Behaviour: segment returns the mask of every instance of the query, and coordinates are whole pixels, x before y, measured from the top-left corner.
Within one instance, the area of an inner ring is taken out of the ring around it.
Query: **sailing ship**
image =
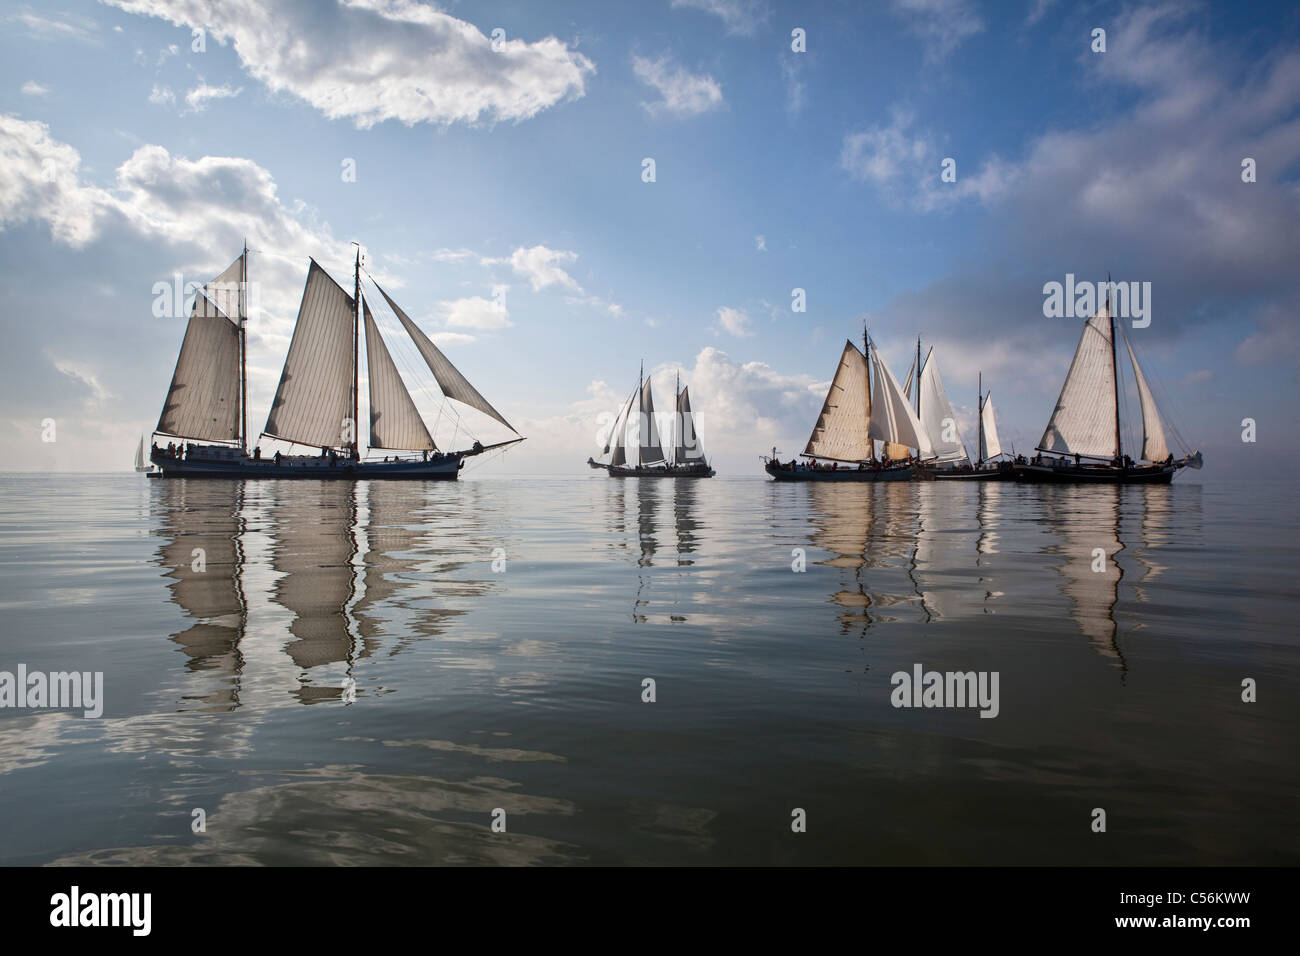
[[[138,473],[144,473],[157,476],[157,473],[152,463],[145,460],[145,447],[144,438],[143,434],[140,438],[135,454],[134,463],[134,470]]]
[[[605,470],[610,477],[688,478],[709,478],[715,475],[704,454],[696,429],[689,397],[689,388],[682,388],[678,377],[675,386],[675,401],[670,449],[671,458],[665,455],[656,423],[650,378],[645,378],[642,365],[638,386],[621,407],[601,454],[609,459],[604,462],[588,457],[589,467]],[[634,462],[630,460],[626,432],[635,404],[638,415]]]
[[[930,347],[923,364],[920,360],[921,344],[918,337],[917,358],[913,366],[919,365],[916,395],[917,415],[930,438],[935,455],[921,463],[924,476],[938,480],[986,481],[1014,479],[1014,471],[1010,462],[996,460],[1002,455],[991,399],[983,394],[981,373],[977,384],[978,406],[978,427],[977,460],[972,464],[940,375],[934,349]]]
[[[1188,466],[1200,469],[1203,461],[1199,451],[1176,459],[1168,446],[1165,427],[1155,401],[1130,342],[1125,343],[1134,374],[1142,416],[1143,438],[1140,458],[1136,461],[1124,452],[1121,435],[1118,346],[1115,320],[1110,311],[1109,278],[1107,295],[1103,305],[1086,323],[1051,418],[1036,449],[1040,454],[1029,460],[1017,459],[1014,468],[1017,480],[1030,482],[1137,483],[1170,483],[1175,473]]]
[[[807,461],[780,462],[776,448],[764,459],[766,472],[778,481],[834,481],[863,482],[911,480],[917,473],[908,450],[915,447],[922,458],[932,455],[931,441],[898,382],[878,354],[864,328],[863,351],[847,340],[819,417],[801,457]],[[886,442],[883,459],[875,456],[875,440]]]
[[[246,302],[248,250],[246,246],[234,263],[197,293],[155,436],[182,439],[160,448],[155,438],[150,458],[164,477],[240,477],[340,479],[456,479],[466,458],[525,440],[468,381],[368,273],[370,279],[417,348],[445,397],[485,413],[518,436],[486,446],[476,440],[468,450],[442,451],[436,445],[392,359],[361,289],[361,253],[357,249],[353,293],[349,294],[312,258],[284,368],[262,437],[321,450],[318,454],[261,456],[260,448],[248,449]],[[363,323],[369,384],[369,450],[407,453],[363,460],[358,440],[360,342]]]

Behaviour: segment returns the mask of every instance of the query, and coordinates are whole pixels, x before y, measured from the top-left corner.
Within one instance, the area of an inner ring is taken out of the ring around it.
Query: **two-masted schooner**
[[[1014,479],[1014,472],[1010,462],[998,460],[1002,455],[991,398],[983,394],[981,373],[977,393],[979,397],[977,458],[972,464],[939,372],[934,347],[930,348],[922,363],[920,338],[912,368],[920,367],[916,377],[916,406],[917,416],[931,441],[933,454],[921,461],[922,477],[940,480],[988,481]],[[908,381],[909,396],[912,382]]]
[[[689,387],[682,388],[678,379],[675,385],[675,400],[670,448],[671,456],[665,454],[657,427],[650,379],[645,377],[643,367],[637,388],[621,407],[601,454],[604,462],[589,457],[588,464],[593,468],[604,469],[610,477],[693,478],[711,478],[716,474],[706,458],[697,433],[689,396]],[[637,413],[636,441],[630,444],[627,440],[627,430],[635,406]]]
[[[905,394],[863,330],[863,351],[847,340],[817,423],[801,456],[805,461],[780,462],[776,449],[764,459],[766,472],[778,481],[836,481],[865,482],[911,480],[917,472],[908,449],[916,449],[921,459],[933,454],[930,440]],[[886,442],[883,460],[875,456],[875,440]]]
[[[1168,446],[1164,422],[1130,342],[1125,342],[1136,383],[1143,424],[1143,443],[1138,461],[1125,454],[1121,436],[1119,371],[1117,325],[1111,311],[1109,290],[1101,308],[1085,322],[1078,346],[1049,423],[1036,449],[1040,454],[1027,461],[1018,458],[1014,466],[1017,480],[1032,482],[1141,483],[1169,483],[1177,471],[1188,466],[1199,468],[1203,465],[1200,451],[1176,459]]]
[[[250,451],[248,437],[246,320],[247,246],[233,264],[197,293],[155,436],[182,439],[161,448],[155,437],[150,458],[165,477],[241,477],[336,479],[457,479],[464,459],[525,440],[520,436],[485,446],[476,440],[468,450],[442,451],[436,445],[396,367],[361,290],[361,254],[357,251],[353,294],[349,294],[312,258],[295,327],[267,424],[260,436],[321,450],[315,454],[262,456],[260,447]],[[372,282],[415,345],[445,396],[490,416],[518,436],[518,432],[495,410],[371,276]],[[363,323],[369,384],[369,458],[362,459],[359,443],[359,353]],[[375,451],[407,452],[376,459]]]

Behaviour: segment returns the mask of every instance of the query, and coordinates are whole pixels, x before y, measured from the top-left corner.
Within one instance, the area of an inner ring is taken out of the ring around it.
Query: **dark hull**
[[[1017,477],[1011,464],[994,469],[975,469],[966,471],[938,469],[927,469],[927,477],[937,480],[950,481],[1012,481]]]
[[[911,466],[860,469],[854,468],[832,469],[811,469],[804,467],[792,468],[770,461],[765,466],[766,472],[778,481],[866,482],[901,481],[912,480],[916,475],[917,468]]]
[[[333,463],[317,457],[284,457],[279,465],[272,459],[233,458],[229,459],[207,459],[203,458],[173,459],[161,456],[153,459],[164,478],[206,478],[300,480],[456,480],[461,466],[461,455],[452,453],[430,461],[355,462],[340,458]]]
[[[1087,465],[1079,466],[1051,467],[1046,465],[1016,464],[1014,468],[1015,480],[1032,483],[1105,484],[1169,484],[1175,474],[1184,465],[1177,463],[1165,465],[1133,466],[1126,468]]]
[[[715,471],[706,465],[700,466],[679,467],[666,469],[660,468],[625,467],[619,466],[601,465],[597,463],[593,467],[602,467],[606,470],[609,477],[618,478],[669,478],[673,479],[710,478],[715,475]]]

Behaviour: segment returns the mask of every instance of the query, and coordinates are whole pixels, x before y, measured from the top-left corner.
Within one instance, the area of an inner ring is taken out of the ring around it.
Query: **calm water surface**
[[[99,720],[68,711],[0,710],[0,863],[317,864],[586,863],[606,864],[1298,863],[1300,512],[1291,485],[1175,483],[1172,487],[1079,488],[990,484],[783,485],[755,477],[679,483],[582,478],[469,480],[450,484],[148,481],[139,476],[0,476],[0,669],[103,671],[107,704]],[[999,672],[1000,716],[981,720],[974,710],[892,708],[890,674],[919,662],[927,669]],[[1092,808],[1107,810],[1107,833],[1091,833]],[[807,833],[791,833],[793,808],[807,811]],[[1258,682],[1258,703],[1241,702],[1245,677]],[[191,832],[193,809],[206,811],[206,833]],[[642,702],[643,679],[655,679],[656,702]],[[490,829],[496,809],[505,810],[506,833]]]

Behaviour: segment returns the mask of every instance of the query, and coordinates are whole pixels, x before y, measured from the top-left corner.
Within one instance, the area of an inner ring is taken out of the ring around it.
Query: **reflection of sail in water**
[[[840,569],[840,589],[830,595],[830,601],[843,609],[838,615],[842,633],[864,633],[874,620],[872,610],[899,603],[902,599],[888,594],[868,593],[864,576],[864,570],[904,566],[910,563],[911,527],[899,532],[892,502],[897,499],[897,490],[904,486],[884,483],[880,485],[852,483],[809,483],[808,488],[812,544],[832,555],[816,564]]]
[[[353,561],[358,549],[354,535],[357,487],[353,483],[331,482],[312,486],[280,496],[273,514],[272,568],[281,574],[274,586],[275,601],[295,615],[289,629],[294,638],[284,649],[297,666],[305,670],[329,664],[346,662],[350,668],[361,651],[350,608],[356,590]],[[345,687],[312,687],[304,684],[298,695],[304,703],[341,697]]]
[[[1118,643],[1115,611],[1123,572],[1116,557],[1125,548],[1120,539],[1120,498],[1124,490],[1118,484],[1085,488],[1070,487],[1044,489],[1042,503],[1060,539],[1059,552],[1065,559],[1058,569],[1065,579],[1062,590],[1071,602],[1071,617],[1101,655],[1114,659],[1122,670],[1128,669]]]
[[[1004,591],[997,589],[995,571],[1000,542],[999,530],[1002,519],[1002,501],[1005,486],[999,482],[977,482],[976,522],[978,531],[976,543],[976,564],[979,583],[983,596],[985,614],[997,613],[992,603],[1004,596]]]
[[[1136,486],[1131,490],[1138,493],[1131,496],[1131,500],[1141,509],[1140,522],[1140,545],[1134,553],[1134,558],[1142,567],[1142,572],[1133,582],[1135,600],[1145,602],[1149,600],[1147,587],[1168,568],[1157,560],[1156,551],[1166,544],[1172,523],[1174,495],[1183,501],[1194,495],[1199,496],[1200,485],[1179,485],[1176,490],[1173,486]],[[1180,517],[1184,514],[1180,507]]]
[[[915,562],[923,606],[931,620],[956,619],[975,609],[966,606],[971,601],[970,568],[978,554],[980,532],[971,518],[971,506],[985,486],[998,483],[988,482],[973,482],[954,489],[950,483],[927,482],[916,487],[919,526],[916,533]]]
[[[160,534],[166,537],[158,556],[170,579],[172,598],[195,623],[171,637],[189,657],[186,670],[200,678],[196,692],[182,693],[181,708],[208,711],[232,710],[239,706],[240,680],[243,662],[240,644],[244,634],[247,613],[241,577],[244,561],[241,538],[244,530],[242,483],[221,483],[197,487],[167,482],[159,483]]]
[[[464,614],[463,610],[446,606],[443,602],[434,602],[429,579],[430,564],[442,587],[456,587],[458,593],[477,594],[484,588],[473,582],[454,581],[444,573],[461,568],[461,563],[439,562],[437,538],[430,528],[446,525],[413,509],[412,487],[398,483],[370,482],[358,485],[358,523],[365,527],[360,540],[365,569],[361,577],[360,595],[352,608],[362,640],[360,657],[375,653],[384,637],[395,637],[394,655],[419,639],[440,634],[448,618]]]
[[[699,522],[695,515],[698,484],[694,482],[676,482],[672,486],[674,522],[677,544],[677,564],[681,566],[695,564],[694,559],[690,556],[698,549],[698,540]]]
[[[639,569],[637,593],[634,601],[633,620],[643,624],[647,619],[644,609],[652,602],[645,592],[649,584],[649,569],[654,566],[654,559],[658,546],[656,531],[657,512],[660,504],[660,491],[661,483],[649,480],[638,479],[636,492],[637,508],[637,532],[641,554],[636,561]]]

